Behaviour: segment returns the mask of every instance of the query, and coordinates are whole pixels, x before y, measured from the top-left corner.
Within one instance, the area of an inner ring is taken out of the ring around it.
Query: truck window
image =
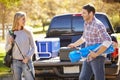
[[[52,20],[51,24],[51,28],[62,29],[70,29],[71,25],[71,16],[70,15],[67,15],[63,16],[56,17]]]
[[[84,22],[83,18],[81,17],[83,16],[73,16],[72,23],[73,21],[72,26],[72,30],[75,32],[83,32]]]

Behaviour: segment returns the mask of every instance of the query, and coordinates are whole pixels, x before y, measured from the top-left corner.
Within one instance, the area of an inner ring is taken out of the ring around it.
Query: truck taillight
[[[82,16],[82,14],[80,13],[78,14],[73,14],[73,16]]]
[[[119,50],[118,48],[115,48],[115,50],[112,54],[112,58],[117,58]]]

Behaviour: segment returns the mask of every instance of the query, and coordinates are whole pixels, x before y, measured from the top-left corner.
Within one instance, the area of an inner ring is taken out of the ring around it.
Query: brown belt
[[[21,61],[22,62],[24,60],[14,59],[12,60]]]
[[[22,62],[24,60],[17,60]]]

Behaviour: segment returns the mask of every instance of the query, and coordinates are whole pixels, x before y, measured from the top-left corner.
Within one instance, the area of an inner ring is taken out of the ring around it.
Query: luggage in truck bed
[[[66,47],[61,47],[59,51],[60,61],[63,62],[69,62],[70,61],[69,56],[69,52],[70,52],[74,50],[78,50],[78,49]]]

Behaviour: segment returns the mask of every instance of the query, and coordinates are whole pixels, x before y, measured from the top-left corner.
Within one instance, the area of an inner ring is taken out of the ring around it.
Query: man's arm
[[[82,37],[75,42],[68,45],[68,47],[73,48],[75,48],[85,42],[85,39]]]
[[[98,50],[97,52],[90,51],[90,55],[89,53],[87,60],[88,59],[89,62],[90,60],[95,58],[105,52],[107,49],[112,43],[112,41],[104,41],[102,44],[102,45]]]

